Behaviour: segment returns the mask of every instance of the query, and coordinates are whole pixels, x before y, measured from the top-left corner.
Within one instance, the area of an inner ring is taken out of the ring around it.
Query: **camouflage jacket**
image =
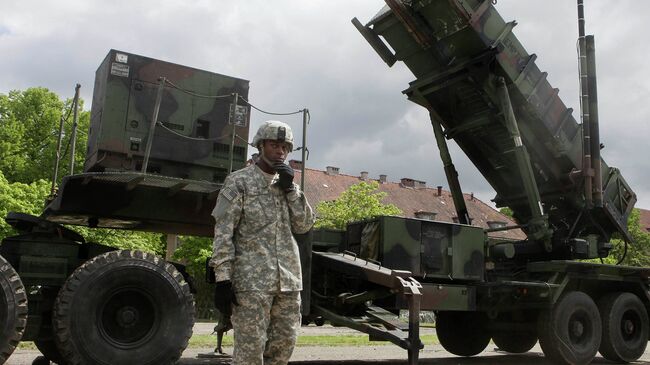
[[[232,280],[235,291],[297,291],[302,290],[301,268],[298,247],[292,231],[299,234],[307,232],[313,226],[313,213],[305,197],[295,183],[295,190],[288,193],[283,192],[275,183],[275,179],[270,186],[259,167],[252,165],[228,175],[217,199],[217,202],[212,214],[216,221],[211,266],[215,267],[215,277],[217,281]]]

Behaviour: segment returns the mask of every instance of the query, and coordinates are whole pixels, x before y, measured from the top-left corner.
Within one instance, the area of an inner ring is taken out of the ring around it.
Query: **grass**
[[[347,334],[345,335],[317,335],[299,336],[297,342],[297,346],[324,346],[328,347],[345,346],[367,346],[390,345],[390,342],[382,341],[369,341],[367,335],[353,335]],[[196,348],[212,347],[216,346],[216,335],[195,335],[190,339],[189,348]],[[438,344],[437,336],[433,335],[422,335],[420,338],[423,343],[428,344]],[[232,346],[233,342],[233,335],[224,335],[223,342],[223,346]]]
[[[345,334],[347,335],[318,335],[298,336],[297,346],[323,346],[327,347],[346,346],[372,346],[391,345],[390,342],[380,341],[369,341],[368,336],[363,334],[357,335]],[[188,348],[212,348],[216,346],[216,335],[193,335],[190,340]],[[426,345],[437,344],[439,339],[434,335],[421,335],[420,339]],[[18,349],[29,350],[38,350],[32,341],[26,341],[19,344]],[[233,335],[224,335],[223,342],[223,346],[233,346]]]

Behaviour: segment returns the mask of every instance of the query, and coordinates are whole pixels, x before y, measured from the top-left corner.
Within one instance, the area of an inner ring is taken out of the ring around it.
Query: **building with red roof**
[[[428,219],[449,222],[457,222],[456,212],[451,193],[440,186],[428,187],[425,182],[409,178],[401,178],[399,182],[388,181],[387,175],[381,175],[376,179],[369,177],[367,172],[362,172],[357,176],[342,174],[337,167],[328,166],[325,171],[307,168],[305,170],[305,195],[314,209],[319,202],[335,200],[340,194],[351,186],[363,181],[377,181],[379,185],[379,191],[387,193],[383,203],[396,205],[403,212],[405,217]],[[483,202],[471,194],[463,194],[473,225],[485,228],[517,225],[513,220]],[[489,236],[522,240],[527,236],[519,229],[491,232]],[[289,163],[295,171],[295,182],[301,182],[301,161],[293,160]]]

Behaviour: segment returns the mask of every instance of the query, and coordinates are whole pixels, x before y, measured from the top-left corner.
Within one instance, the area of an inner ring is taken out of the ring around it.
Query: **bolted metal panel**
[[[482,228],[459,224],[391,216],[382,216],[375,219],[349,224],[347,231],[347,240],[342,249],[356,253],[360,258],[375,261],[388,268],[408,271],[418,278],[435,278],[459,280],[480,281],[484,279],[484,256],[485,234]]]
[[[96,72],[87,155],[84,167],[84,172],[121,171],[141,171],[151,125],[155,126],[151,142],[151,153],[146,172],[175,177],[216,182],[222,182],[229,171],[233,129],[236,135],[234,139],[232,169],[239,169],[246,163],[250,110],[245,101],[248,97],[249,81],[154,59],[121,51],[111,50]],[[161,77],[165,78],[164,86],[156,123],[151,123],[155,108],[156,96]],[[234,93],[240,97],[236,109]]]

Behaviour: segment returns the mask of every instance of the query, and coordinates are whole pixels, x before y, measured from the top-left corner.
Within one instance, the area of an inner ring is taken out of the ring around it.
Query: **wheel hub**
[[[131,306],[125,306],[117,311],[117,317],[116,319],[118,324],[122,327],[127,328],[132,327],[138,322],[139,318],[139,314],[137,309]]]
[[[635,325],[633,321],[628,319],[629,320],[624,320],[623,325],[623,330],[626,335],[630,335],[634,333],[635,329]]]
[[[136,348],[153,336],[157,329],[157,324],[158,320],[156,314],[157,310],[153,300],[146,292],[136,288],[127,288],[118,289],[108,296],[102,309],[99,313],[99,329],[106,341],[117,347],[127,349]]]
[[[580,320],[576,320],[572,322],[571,327],[571,332],[572,336],[579,338],[583,336],[585,328],[584,329],[584,325]]]

